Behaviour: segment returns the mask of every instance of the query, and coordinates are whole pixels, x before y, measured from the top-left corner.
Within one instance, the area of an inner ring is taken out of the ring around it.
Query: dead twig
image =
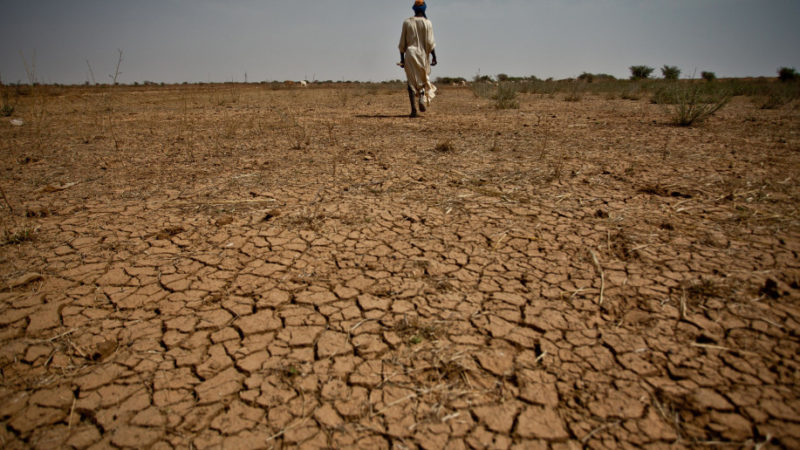
[[[77,397],[74,397],[73,400],[68,420],[68,430],[71,430],[72,424],[72,420],[74,413],[75,407],[76,405]]]
[[[2,194],[3,199],[6,205],[9,209],[12,215],[14,214],[14,209],[10,203],[3,188],[0,185],[0,194]]]
[[[584,444],[595,434],[603,430],[614,426],[618,426],[621,422],[622,421],[614,421],[616,422],[607,423],[598,427],[591,431],[585,436],[580,441]]]
[[[373,413],[370,417],[375,417],[383,414],[390,409],[395,406],[417,397],[418,396],[415,392],[407,396],[400,399],[394,401],[388,404],[383,408],[379,411]]]
[[[602,305],[604,300],[605,282],[605,277],[603,269],[595,252],[590,249],[590,252],[594,263],[600,275],[601,279],[601,284],[598,305]]]
[[[311,416],[307,416],[302,419],[282,429],[282,430],[266,439],[266,442],[269,442],[281,436],[286,433],[286,432],[299,427],[309,420]]]
[[[682,320],[686,320],[687,316],[687,311],[686,292],[685,288],[683,289],[682,290],[682,295],[680,301],[680,319]]]

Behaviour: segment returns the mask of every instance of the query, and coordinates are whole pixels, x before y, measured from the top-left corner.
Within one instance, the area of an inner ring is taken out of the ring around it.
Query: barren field
[[[668,110],[649,101],[588,94],[573,102],[555,95],[521,94],[519,110],[499,110],[467,88],[443,87],[429,112],[412,121],[403,86],[342,84],[304,89],[261,85],[45,88],[18,97],[14,116],[0,118],[2,210],[0,266],[0,446],[7,448],[455,448],[800,448],[800,113],[795,102],[773,110],[760,109],[752,98],[738,97],[705,123],[691,127],[671,126]]]

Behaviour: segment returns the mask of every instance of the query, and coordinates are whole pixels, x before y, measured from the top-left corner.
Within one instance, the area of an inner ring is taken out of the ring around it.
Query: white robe
[[[408,84],[417,96],[424,90],[426,104],[430,104],[431,100],[435,97],[436,89],[430,79],[431,68],[429,58],[430,53],[435,49],[435,43],[432,23],[424,17],[412,17],[404,21],[399,46],[400,52],[404,54],[405,70]]]

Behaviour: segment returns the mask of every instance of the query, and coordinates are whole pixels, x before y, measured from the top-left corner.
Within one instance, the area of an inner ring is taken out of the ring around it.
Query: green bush
[[[716,75],[714,72],[704,71],[702,72],[701,73],[701,77],[708,82],[712,82],[716,80]]]
[[[677,66],[672,66],[664,65],[661,69],[662,74],[665,80],[676,80],[679,78],[681,71]]]
[[[637,80],[646,79],[650,77],[650,76],[654,70],[653,68],[643,65],[636,66],[632,66],[629,68],[631,72],[631,80]]]
[[[8,117],[12,115],[15,109],[12,105],[4,104],[0,110],[0,116],[4,117]]]
[[[780,81],[785,82],[791,82],[800,79],[800,75],[798,74],[794,68],[782,67],[778,71],[778,76]]]

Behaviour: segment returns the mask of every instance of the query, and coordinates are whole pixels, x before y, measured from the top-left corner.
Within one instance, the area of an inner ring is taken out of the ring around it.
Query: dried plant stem
[[[683,289],[682,294],[680,301],[680,319],[684,321],[687,317],[687,308],[686,297],[686,293],[685,289]]]
[[[607,423],[600,426],[591,431],[585,436],[580,441],[584,444],[595,434],[607,428],[608,428],[619,425],[622,421],[614,421],[616,422]]]
[[[605,277],[603,269],[595,252],[590,249],[590,252],[594,263],[599,273],[601,278],[601,282],[599,298],[598,305],[602,305],[604,300],[605,282]]]
[[[74,397],[73,400],[72,405],[70,409],[70,412],[68,420],[68,430],[71,430],[72,424],[72,420],[74,413],[75,408],[77,399],[77,397]]]
[[[370,416],[373,417],[383,414],[390,409],[395,406],[417,397],[418,396],[415,392],[407,396],[394,401],[388,404],[382,409],[379,411],[375,412]]]
[[[10,203],[3,188],[0,185],[0,194],[2,194],[3,199],[6,205],[9,209],[12,215],[14,214],[14,209]]]

